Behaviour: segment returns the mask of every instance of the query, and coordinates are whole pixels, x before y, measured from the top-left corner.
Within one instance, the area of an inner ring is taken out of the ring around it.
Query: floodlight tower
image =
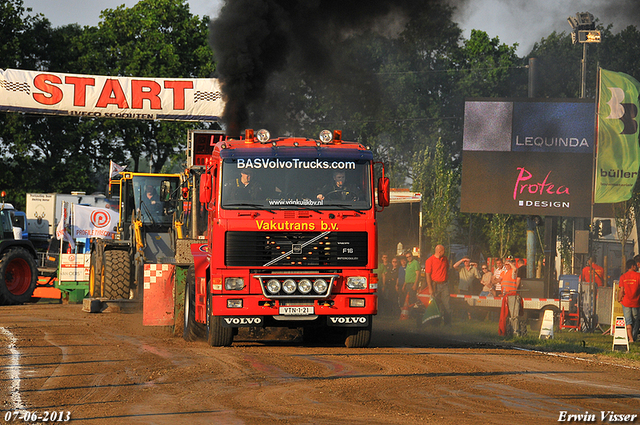
[[[601,35],[600,31],[595,29],[595,25],[594,16],[588,12],[578,12],[575,17],[571,16],[567,19],[572,29],[571,35],[573,44],[579,43],[583,44],[583,54],[581,66],[581,91],[580,98],[585,98],[586,78],[586,69],[587,43],[599,43],[601,40]]]

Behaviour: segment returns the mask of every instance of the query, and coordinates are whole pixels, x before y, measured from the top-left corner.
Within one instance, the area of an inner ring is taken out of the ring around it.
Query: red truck
[[[191,245],[195,266],[187,273],[184,306],[184,337],[206,336],[211,346],[230,346],[239,327],[275,327],[302,328],[305,341],[325,341],[339,338],[348,347],[366,347],[370,341],[373,315],[377,313],[377,278],[373,271],[377,262],[376,197],[378,206],[383,208],[389,204],[389,179],[383,176],[374,185],[374,162],[372,152],[359,143],[342,142],[340,131],[323,131],[318,139],[290,137],[272,139],[266,130],[246,130],[244,138],[211,140],[211,148],[204,158],[194,158],[195,163],[205,164],[199,185],[199,203],[208,211],[207,242]]]

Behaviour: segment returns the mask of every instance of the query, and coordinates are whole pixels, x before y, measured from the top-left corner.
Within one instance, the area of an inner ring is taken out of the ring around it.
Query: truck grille
[[[316,241],[303,247],[309,241],[320,236],[321,232],[254,232],[228,231],[225,238],[225,265],[230,266],[259,267],[272,266],[302,267],[321,266],[343,267],[347,266],[358,267],[366,266],[368,255],[367,232],[330,232]],[[272,262],[281,257],[280,261]]]

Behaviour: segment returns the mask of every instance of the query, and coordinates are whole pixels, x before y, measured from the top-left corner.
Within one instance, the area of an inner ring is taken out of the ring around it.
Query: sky
[[[613,24],[613,31],[617,32],[631,24],[637,25],[640,21],[638,12],[640,0],[450,0],[456,3],[457,9],[454,18],[462,29],[465,38],[469,37],[471,29],[484,30],[491,38],[498,37],[502,43],[510,45],[518,43],[518,55],[525,56],[529,53],[535,42],[555,31],[571,31],[566,18],[580,12],[590,12],[605,25]],[[87,25],[96,26],[100,20],[100,11],[109,8],[115,8],[123,4],[130,7],[136,4],[138,0],[24,0],[25,7],[31,7],[34,13],[42,13],[55,26],[77,23],[82,26]],[[188,0],[193,15],[216,17],[223,0]]]

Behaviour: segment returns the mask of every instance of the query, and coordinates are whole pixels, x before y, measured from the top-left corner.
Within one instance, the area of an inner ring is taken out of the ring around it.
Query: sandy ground
[[[211,348],[204,341],[186,342],[161,328],[142,327],[142,314],[85,313],[79,305],[32,305],[0,307],[0,398],[3,404],[0,419],[21,423],[24,411],[66,419],[83,424],[235,424],[434,423],[451,424],[484,423],[502,424],[557,423],[564,415],[595,415],[592,423],[606,423],[601,413],[640,415],[640,365],[592,356],[559,356],[436,337],[402,327],[394,320],[376,317],[371,348],[352,349],[336,346],[304,346],[294,331],[279,333],[279,338],[254,340],[244,330],[229,348]],[[21,410],[21,418],[10,417],[12,412]],[[41,418],[30,423],[47,423]]]

